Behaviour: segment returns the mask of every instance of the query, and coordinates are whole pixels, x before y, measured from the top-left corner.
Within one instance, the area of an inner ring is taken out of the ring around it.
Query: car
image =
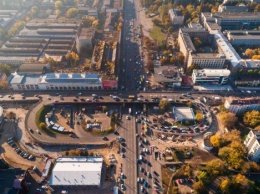
[[[143,192],[144,191],[144,187],[142,185],[141,187],[141,191]]]
[[[104,141],[108,141],[108,139],[105,135],[103,138]]]
[[[126,116],[126,119],[129,120],[130,120],[130,116]]]
[[[41,132],[38,130],[35,131],[40,135],[41,135]]]
[[[150,172],[147,172],[147,177],[150,178],[151,178],[151,176]]]
[[[9,145],[13,144],[15,142],[12,140],[8,141],[7,141]]]
[[[51,97],[46,98],[49,100],[51,100]]]
[[[143,172],[144,170],[144,168],[142,167],[140,167],[140,172]]]
[[[45,185],[44,185],[40,187],[42,188],[40,189],[44,189],[45,190],[49,188]]]
[[[58,103],[58,100],[54,100],[54,103]]]
[[[73,99],[74,103],[75,102],[79,101],[77,99]]]
[[[121,157],[124,158],[125,158],[125,154],[123,153],[121,153]]]
[[[41,188],[36,188],[36,191],[41,192],[42,191]]]
[[[31,155],[27,158],[30,160],[34,160],[35,158],[35,156]]]

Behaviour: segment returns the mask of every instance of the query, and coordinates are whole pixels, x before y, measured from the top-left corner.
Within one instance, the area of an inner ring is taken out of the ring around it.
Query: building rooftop
[[[72,74],[62,73],[48,73],[43,76],[42,75],[41,83],[54,82],[79,82],[96,83],[101,83],[101,76],[97,74],[80,74],[76,73]]]
[[[176,119],[179,120],[194,120],[195,118],[194,112],[192,108],[186,107],[174,107],[173,109],[173,113]]]
[[[216,77],[216,76],[218,77],[223,76],[228,77],[230,74],[230,70],[226,69],[204,69],[200,70],[194,69],[193,72],[194,75],[196,75],[196,77]]]
[[[181,82],[182,80],[179,73],[177,68],[176,67],[168,66],[155,66],[154,71],[155,72],[154,75],[157,82]]]
[[[195,60],[195,58],[199,58],[203,59],[204,58],[213,58],[211,59],[217,58],[217,59],[221,58],[225,59],[225,56],[223,55],[221,55],[217,53],[194,53],[196,54],[192,54],[192,56]]]
[[[227,99],[230,104],[233,105],[247,105],[256,104],[260,104],[260,98],[252,98],[242,99],[238,98],[230,97]]]
[[[44,68],[46,67],[46,63],[41,63],[38,62],[34,63],[24,63],[18,68],[18,72],[21,73],[42,73]]]
[[[93,38],[95,34],[95,29],[91,27],[92,28],[82,28],[78,36],[79,36],[80,39],[84,39],[82,38],[87,39],[89,40]]]
[[[237,52],[235,50],[230,43],[223,34],[222,32],[217,31],[214,36],[215,39],[218,46],[219,46],[226,57],[231,63],[233,67],[237,66],[239,63],[241,59]]]
[[[99,157],[62,157],[57,159],[50,177],[50,185],[54,186],[67,185],[76,186],[81,185],[88,186],[95,186],[95,185],[99,186],[101,181],[101,177],[102,169],[103,158]]]

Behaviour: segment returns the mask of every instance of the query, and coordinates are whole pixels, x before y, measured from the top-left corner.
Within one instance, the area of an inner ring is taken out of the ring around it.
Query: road
[[[122,147],[124,151],[125,157],[123,160],[123,172],[126,176],[125,183],[126,188],[125,193],[130,194],[135,194],[137,193],[136,172],[137,171],[136,166],[136,140],[135,133],[136,135],[135,126],[136,125],[134,116],[129,116],[127,112],[129,107],[125,107],[122,111],[123,111],[122,121],[122,125],[121,134],[125,141],[124,147]],[[128,116],[131,118],[129,120],[125,117]]]

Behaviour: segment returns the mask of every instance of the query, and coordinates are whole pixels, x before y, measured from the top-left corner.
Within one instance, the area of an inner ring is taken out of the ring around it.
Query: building
[[[191,66],[192,64],[196,64],[198,67],[204,69],[202,68],[220,69],[224,68],[225,64],[226,58],[224,55],[217,53],[218,54],[212,53],[190,53],[189,57],[188,58],[187,67]]]
[[[246,29],[250,30],[251,29],[258,28],[260,25],[260,13],[258,12],[228,12],[216,13],[202,12],[201,15],[201,19],[204,26],[206,29],[206,23],[209,22],[213,22],[220,26],[221,26],[222,30],[237,30]]]
[[[14,90],[96,90],[103,89],[102,84],[102,78],[100,75],[94,74],[81,74],[77,73],[71,74],[63,73],[57,74],[59,73],[48,73],[44,75],[24,75],[14,74],[12,78],[9,83],[10,87]]]
[[[201,40],[202,44],[208,44],[212,42],[213,38],[213,36],[209,34],[210,33],[204,30],[206,29],[200,28],[182,28],[179,30],[178,43],[179,41],[180,50],[183,54],[185,58],[185,63],[187,64],[187,68],[193,64],[197,65],[201,68],[205,68],[220,69],[224,68],[225,63],[226,59],[225,55],[221,53],[201,53],[197,52],[192,40],[194,38],[198,38]]]
[[[67,20],[57,19],[35,19],[28,22],[24,28],[20,32],[17,36],[8,40],[0,49],[0,63],[5,63],[11,65],[20,65],[24,62],[35,61],[39,61],[45,57],[52,57],[55,61],[60,62],[62,58],[71,51],[75,41],[76,36],[78,33],[80,22],[79,20],[65,19]]]
[[[0,82],[7,81],[7,77],[5,73],[0,73]]]
[[[231,64],[230,69],[235,71],[235,70],[239,65],[240,61],[242,60],[238,53],[235,50],[231,44],[227,39],[222,32],[219,31],[214,34],[214,38],[219,51],[219,53],[223,54],[230,63]]]
[[[213,149],[213,147],[210,141],[210,137],[214,134],[212,132],[208,132],[204,134],[203,137],[202,146],[205,150],[209,151]]]
[[[250,30],[232,30],[230,31],[226,31],[227,38],[231,43],[234,47],[234,45],[239,46],[239,45],[255,47],[260,47],[260,31]]]
[[[227,84],[229,75],[230,75],[230,71],[227,69],[203,69],[201,70],[193,70],[192,77],[193,83],[196,85],[220,85]]]
[[[222,13],[223,12],[247,12],[248,10],[247,6],[244,6],[246,5],[242,3],[238,5],[236,5],[232,6],[234,5],[223,4],[219,5],[218,10],[218,12]]]
[[[16,72],[20,75],[28,75],[35,74],[40,75],[48,73],[50,70],[50,65],[49,63],[45,63],[36,62],[32,63],[24,63],[20,66],[18,68]]]
[[[0,106],[0,125],[3,121],[4,115],[4,110],[2,106]]]
[[[95,186],[100,187],[101,185],[102,168],[103,162],[103,158],[101,157],[87,157],[82,156],[78,157],[61,157],[57,159],[52,171],[49,182],[50,185],[55,187],[56,186],[71,186],[80,187]]]
[[[0,169],[0,193],[3,194],[13,194],[22,193],[20,194],[27,193],[28,191],[28,186],[26,180],[27,182],[28,175],[28,171],[25,171],[18,168],[12,168],[8,169]]]
[[[181,10],[177,9],[170,9],[168,12],[169,15],[172,23],[174,25],[183,25],[184,21],[184,17],[181,12]]]
[[[157,82],[164,85],[165,87],[170,88],[180,87],[182,82],[182,78],[181,77],[179,71],[177,67],[169,66],[164,66],[156,65],[154,68],[154,75],[156,82]]]
[[[230,97],[225,101],[224,106],[227,110],[237,115],[241,115],[248,111],[256,110],[260,111],[260,98],[251,98],[243,99]]]
[[[248,157],[252,160],[256,162],[260,162],[260,141],[259,143],[260,137],[260,132],[257,130],[251,130],[248,134],[244,142],[245,147],[246,146],[248,153]]]
[[[76,38],[76,47],[79,54],[83,48],[87,49],[88,50],[92,50],[93,48],[95,32],[95,29],[91,27],[92,28],[82,28]]]
[[[260,87],[260,76],[259,78],[260,70],[260,60],[255,60],[247,59],[249,60],[244,60],[240,62],[240,66],[237,71],[236,74],[235,84],[238,88],[239,89],[243,89],[249,87],[251,88],[256,87]]]
[[[11,26],[15,20],[16,18],[17,20],[18,10],[0,10],[0,27],[1,27],[7,31],[8,31],[9,27],[11,27]]]
[[[188,107],[174,107],[173,110],[174,119],[177,121],[181,122],[190,121],[195,121],[195,115],[193,109]]]

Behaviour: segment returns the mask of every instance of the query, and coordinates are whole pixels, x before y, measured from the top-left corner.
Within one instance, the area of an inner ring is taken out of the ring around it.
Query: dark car
[[[107,137],[103,137],[104,142],[105,141],[108,141],[108,138]]]

